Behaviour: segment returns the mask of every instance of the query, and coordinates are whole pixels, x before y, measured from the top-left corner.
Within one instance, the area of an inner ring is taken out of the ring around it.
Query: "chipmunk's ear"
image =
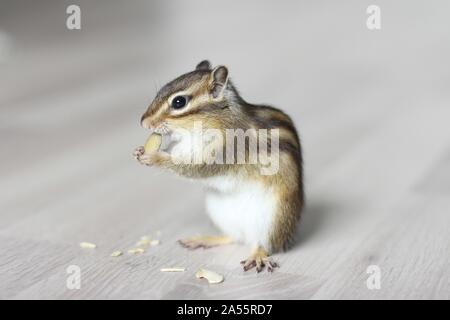
[[[218,98],[222,96],[228,80],[228,69],[224,66],[218,66],[211,71],[211,83],[210,92],[213,97],[214,98]]]
[[[197,70],[209,70],[211,69],[211,65],[209,61],[208,60],[205,60],[201,61],[201,62],[197,64],[196,69]]]

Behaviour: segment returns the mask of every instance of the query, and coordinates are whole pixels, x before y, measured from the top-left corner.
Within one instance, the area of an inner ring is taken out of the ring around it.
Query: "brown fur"
[[[152,103],[142,117],[142,123],[144,127],[155,129],[162,127],[190,129],[195,121],[202,121],[203,128],[230,129],[279,129],[280,166],[277,174],[270,176],[260,175],[259,164],[188,164],[174,165],[169,156],[159,153],[152,155],[151,164],[169,169],[180,175],[192,178],[201,178],[219,175],[235,175],[247,179],[257,180],[274,189],[278,200],[279,206],[275,222],[270,236],[271,248],[267,248],[268,251],[276,251],[284,249],[291,243],[296,225],[304,205],[304,200],[301,146],[297,132],[291,118],[280,110],[269,106],[249,104],[243,100],[229,79],[223,80],[224,75],[229,74],[225,67],[221,67],[211,70],[208,62],[204,61],[198,65],[197,69],[181,76],[166,85],[160,90]],[[171,110],[169,98],[180,91],[191,98],[186,110],[177,111]],[[225,68],[220,70],[220,75],[213,73],[220,68]],[[214,89],[215,94],[220,93],[216,99],[212,93]],[[246,150],[245,158],[248,158],[248,150]],[[214,79],[221,75],[222,79]]]

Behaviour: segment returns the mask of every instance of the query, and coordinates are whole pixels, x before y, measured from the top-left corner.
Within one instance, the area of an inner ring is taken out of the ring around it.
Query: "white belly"
[[[223,177],[210,178],[205,179],[205,183],[210,189],[207,194],[206,199],[206,207],[209,214],[214,223],[227,235],[238,241],[253,245],[261,245],[268,249],[270,247],[269,242],[269,236],[272,230],[276,211],[276,200],[272,190],[266,188],[262,183],[256,182],[245,182],[239,181],[233,178]]]

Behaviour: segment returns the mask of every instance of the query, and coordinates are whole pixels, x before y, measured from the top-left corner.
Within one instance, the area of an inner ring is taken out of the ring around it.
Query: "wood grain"
[[[448,51],[447,2],[439,1],[426,7],[404,1],[380,1],[383,15],[389,18],[378,33],[365,29],[365,8],[357,2],[306,5],[293,0],[281,8],[277,2],[203,5],[201,1],[180,1],[175,4],[136,2],[128,9],[116,2],[105,11],[98,2],[80,1],[84,22],[79,32],[65,30],[64,4],[44,0],[39,6],[42,19],[19,5],[0,11],[0,30],[10,36],[12,45],[0,68],[0,143],[1,147],[0,188],[0,299],[418,299],[450,299],[450,125],[450,105]],[[137,164],[130,154],[136,146],[143,144],[149,133],[139,127],[139,117],[163,82],[191,69],[203,58],[210,58],[213,64],[226,64],[244,97],[252,102],[269,102],[288,111],[298,126],[304,146],[307,206],[298,229],[298,239],[291,251],[274,255],[281,266],[274,274],[243,272],[238,262],[249,254],[250,247],[234,245],[206,250],[188,251],[175,242],[182,237],[218,233],[205,214],[201,186]],[[224,274],[225,280],[221,285],[209,285],[193,276],[200,266]],[[126,253],[145,234],[162,241],[139,256]],[[72,264],[81,267],[81,290],[68,290],[66,268]],[[366,285],[369,265],[379,265],[381,272],[381,290],[369,290]],[[169,13],[172,21],[192,16],[191,23],[180,26],[166,22]],[[161,273],[161,267],[186,267],[185,273]],[[94,251],[78,247],[82,240],[98,244]],[[234,14],[233,25],[216,25]],[[123,257],[109,257],[114,250],[124,251]]]

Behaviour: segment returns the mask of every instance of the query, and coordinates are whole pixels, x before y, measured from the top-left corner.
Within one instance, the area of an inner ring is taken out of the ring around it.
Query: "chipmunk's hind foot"
[[[259,273],[267,266],[267,271],[272,273],[274,269],[280,266],[272,259],[264,248],[259,247],[254,250],[250,257],[245,260],[241,261],[241,265],[243,266],[243,271],[247,271],[251,269],[256,268],[256,272]]]

